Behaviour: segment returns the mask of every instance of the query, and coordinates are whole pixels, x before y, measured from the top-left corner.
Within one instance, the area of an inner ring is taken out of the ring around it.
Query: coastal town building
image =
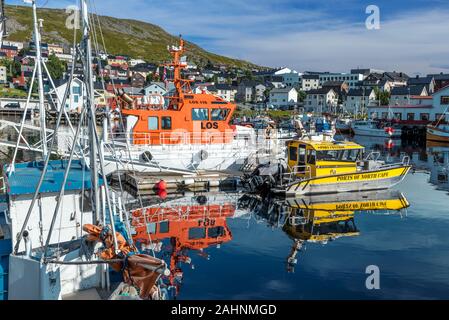
[[[0,66],[0,84],[4,84],[7,83],[7,68],[4,66]]]
[[[293,87],[287,87],[285,88],[276,88],[271,90],[269,97],[269,104],[274,108],[293,107],[297,105],[298,99],[298,91]]]
[[[409,78],[407,82],[407,86],[410,87],[415,86],[419,87],[424,86],[428,94],[432,94],[435,90],[435,81],[433,76],[419,77],[418,75],[414,78]]]
[[[371,105],[375,105],[377,101],[376,100],[376,95],[374,89],[367,89],[361,88],[363,89],[350,89],[346,97],[344,104],[344,111],[354,114],[358,113],[362,110],[366,110],[367,107]]]
[[[414,85],[416,86],[398,87],[394,87],[391,91],[390,101],[390,105],[408,105],[413,104],[411,101],[412,97],[423,96],[428,96],[428,93],[425,85]]]
[[[319,75],[315,74],[303,74],[301,78],[301,87],[300,85],[301,90],[306,92],[313,89],[318,89],[320,85]]]
[[[359,86],[359,83],[364,80],[365,76],[363,74],[345,73],[322,73],[324,74],[319,74],[319,83],[322,87],[324,83],[332,81],[346,82],[347,83],[349,88],[353,89]]]
[[[311,112],[325,112],[335,110],[338,105],[338,94],[331,88],[320,88],[316,89],[308,90],[304,103],[304,107],[306,111]]]

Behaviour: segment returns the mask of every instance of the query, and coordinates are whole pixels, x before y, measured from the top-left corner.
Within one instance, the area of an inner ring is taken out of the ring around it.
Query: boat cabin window
[[[192,109],[192,120],[199,121],[205,121],[209,120],[208,109],[206,108],[196,108]]]
[[[292,161],[297,161],[298,155],[297,151],[297,147],[291,146],[289,148],[289,160]]]
[[[224,227],[220,226],[216,227],[213,227],[208,229],[208,237],[211,238],[216,238],[221,237],[225,235],[225,231]]]
[[[196,227],[197,228],[193,228],[189,229],[188,236],[189,240],[199,239],[203,239],[206,238],[206,228]]]
[[[315,165],[316,161],[316,151],[314,150],[308,150],[307,155],[307,163],[310,164]]]
[[[158,128],[158,117],[148,117],[148,129],[151,130],[158,130],[159,126]]]
[[[168,233],[169,231],[169,221],[163,221],[159,223],[159,232],[162,233]]]
[[[172,124],[171,117],[161,117],[161,128],[164,130],[168,130],[172,129]]]
[[[317,152],[316,156],[318,161],[336,161],[349,162],[353,162],[357,161],[358,157],[359,157],[360,149],[347,149],[345,150],[327,150],[317,151]]]
[[[298,165],[305,165],[306,151],[306,146],[304,145],[299,145],[298,148]]]
[[[222,121],[226,119],[228,115],[230,110],[228,109],[212,109],[211,112],[211,120],[214,121]]]

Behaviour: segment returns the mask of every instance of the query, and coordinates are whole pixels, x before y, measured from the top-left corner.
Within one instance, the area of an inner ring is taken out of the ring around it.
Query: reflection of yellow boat
[[[408,157],[404,157],[403,162],[395,164],[386,164],[376,158],[375,152],[362,159],[364,147],[353,142],[294,140],[288,143],[288,168],[290,173],[289,180],[285,189],[286,195],[335,193],[343,192],[387,189],[402,181],[411,167],[408,163]]]
[[[290,217],[287,221],[282,230],[294,240],[292,248],[287,260],[287,266],[289,271],[293,271],[297,260],[296,258],[299,251],[305,242],[311,242],[326,243],[341,237],[349,237],[358,236],[360,233],[355,224],[354,217],[355,212],[380,210],[397,211],[409,207],[409,203],[403,194],[399,192],[380,191],[382,192],[368,192],[313,196],[287,200],[286,202],[290,208]]]

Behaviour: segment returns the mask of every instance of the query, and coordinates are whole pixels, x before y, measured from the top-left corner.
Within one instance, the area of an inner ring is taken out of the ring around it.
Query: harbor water
[[[166,216],[143,226],[151,235],[151,244],[145,244],[155,249],[156,256],[165,260],[172,274],[164,280],[171,298],[184,299],[449,299],[449,258],[447,230],[449,230],[449,189],[446,184],[432,181],[430,172],[441,153],[449,154],[449,146],[433,148],[423,143],[414,143],[398,140],[392,142],[372,139],[354,139],[369,150],[380,151],[380,158],[389,162],[399,162],[404,155],[408,155],[414,167],[402,183],[394,187],[393,199],[400,198],[404,208],[400,210],[376,210],[376,203],[382,207],[385,202],[381,192],[375,192],[350,195],[354,200],[373,199],[367,207],[351,210],[341,220],[331,214],[324,227],[315,225],[310,231],[301,221],[293,223],[288,214],[292,204],[276,199],[269,199],[240,192],[209,191],[188,193],[165,197],[154,197],[148,200],[156,211],[167,212]],[[370,289],[367,270],[371,265],[379,270],[378,288]],[[8,161],[8,151],[2,147],[2,165]],[[15,134],[2,132],[2,139],[14,139]],[[338,208],[344,208],[347,200],[337,199]],[[22,152],[22,159],[28,160],[32,153]],[[177,218],[169,217],[169,210],[179,213]],[[297,249],[292,259],[292,250]],[[190,212],[192,216],[180,214]]]

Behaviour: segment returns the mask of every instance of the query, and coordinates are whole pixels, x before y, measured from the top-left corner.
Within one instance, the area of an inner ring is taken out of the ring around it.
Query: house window
[[[420,115],[420,119],[423,121],[428,121],[429,119],[429,113],[421,113]]]
[[[172,129],[172,124],[171,117],[161,117],[161,128],[164,130],[168,130]]]
[[[441,104],[449,104],[449,96],[441,96],[440,101]]]
[[[415,114],[413,113],[407,113],[407,120],[411,121],[415,120]]]
[[[382,112],[382,119],[388,119],[388,112]]]
[[[78,103],[79,99],[79,96],[78,95],[74,95],[73,97],[74,99],[74,103]]]
[[[444,114],[436,113],[435,116],[435,121],[445,121],[445,116]]]
[[[211,112],[211,120],[214,121],[221,121],[226,119],[229,113],[229,109],[212,109]]]
[[[402,114],[400,113],[394,113],[394,119],[401,120],[402,120]]]
[[[158,117],[148,117],[148,129],[151,130],[158,130]]]
[[[192,120],[197,121],[205,121],[209,120],[208,111],[208,109],[202,108],[195,108],[193,109],[192,110]]]
[[[72,92],[73,94],[77,94],[80,95],[81,93],[81,87],[79,86],[73,86],[72,88]]]

